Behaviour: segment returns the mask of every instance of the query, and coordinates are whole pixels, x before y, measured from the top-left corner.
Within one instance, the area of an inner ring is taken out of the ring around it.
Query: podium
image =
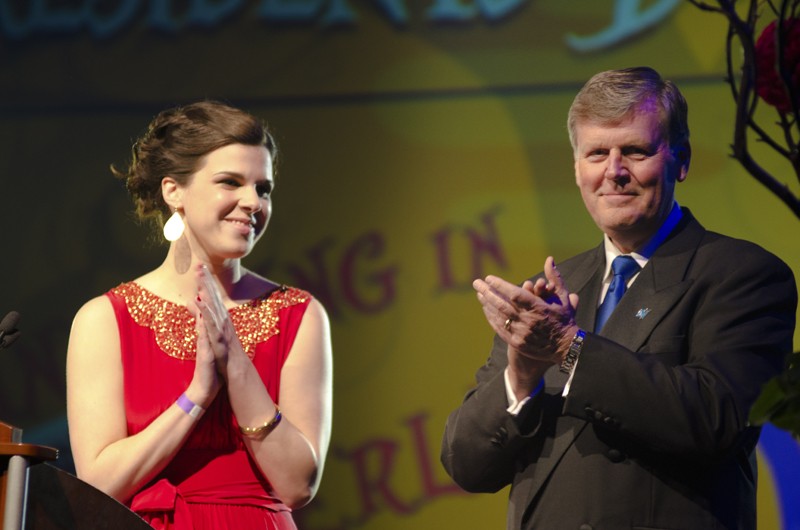
[[[21,430],[0,422],[0,521],[2,530],[153,530],[150,526],[121,503],[74,476],[46,463],[58,458],[58,450],[50,447],[21,442]]]

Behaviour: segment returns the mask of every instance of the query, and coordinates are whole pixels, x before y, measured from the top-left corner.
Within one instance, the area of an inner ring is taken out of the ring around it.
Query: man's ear
[[[173,177],[166,176],[161,179],[161,186],[162,196],[166,204],[174,211],[182,207],[182,203],[183,189]]]
[[[673,148],[673,155],[680,166],[680,170],[676,181],[681,182],[685,180],[688,174],[691,157],[691,147],[688,140]]]
[[[578,163],[577,154],[574,154],[574,162],[573,166],[575,178],[575,184],[579,187],[580,187],[579,174],[579,170]]]

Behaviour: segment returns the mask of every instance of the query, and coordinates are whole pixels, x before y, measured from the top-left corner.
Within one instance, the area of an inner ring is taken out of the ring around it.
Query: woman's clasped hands
[[[189,306],[190,312],[195,316],[197,333],[196,364],[193,379],[187,392],[187,396],[198,395],[200,400],[196,402],[206,409],[227,379],[230,356],[246,355],[236,334],[235,329],[223,301],[218,285],[205,265],[198,265],[195,272],[197,281],[197,297]]]

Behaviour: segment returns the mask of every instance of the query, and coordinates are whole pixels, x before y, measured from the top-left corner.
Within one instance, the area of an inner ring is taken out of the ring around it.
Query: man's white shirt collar
[[[643,268],[656,250],[674,229],[682,218],[682,212],[677,202],[674,202],[671,210],[668,216],[654,236],[639,249],[629,254]],[[608,235],[604,234],[604,246],[606,257],[605,269],[603,278],[606,288],[611,280],[611,265],[614,259],[622,254],[613,243]],[[630,284],[634,279],[638,274],[631,278]]]

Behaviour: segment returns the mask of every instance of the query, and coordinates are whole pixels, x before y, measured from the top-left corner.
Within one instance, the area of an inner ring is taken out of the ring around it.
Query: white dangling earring
[[[173,242],[179,239],[183,234],[185,227],[182,217],[177,210],[176,210],[163,226],[163,233],[166,240]]]

